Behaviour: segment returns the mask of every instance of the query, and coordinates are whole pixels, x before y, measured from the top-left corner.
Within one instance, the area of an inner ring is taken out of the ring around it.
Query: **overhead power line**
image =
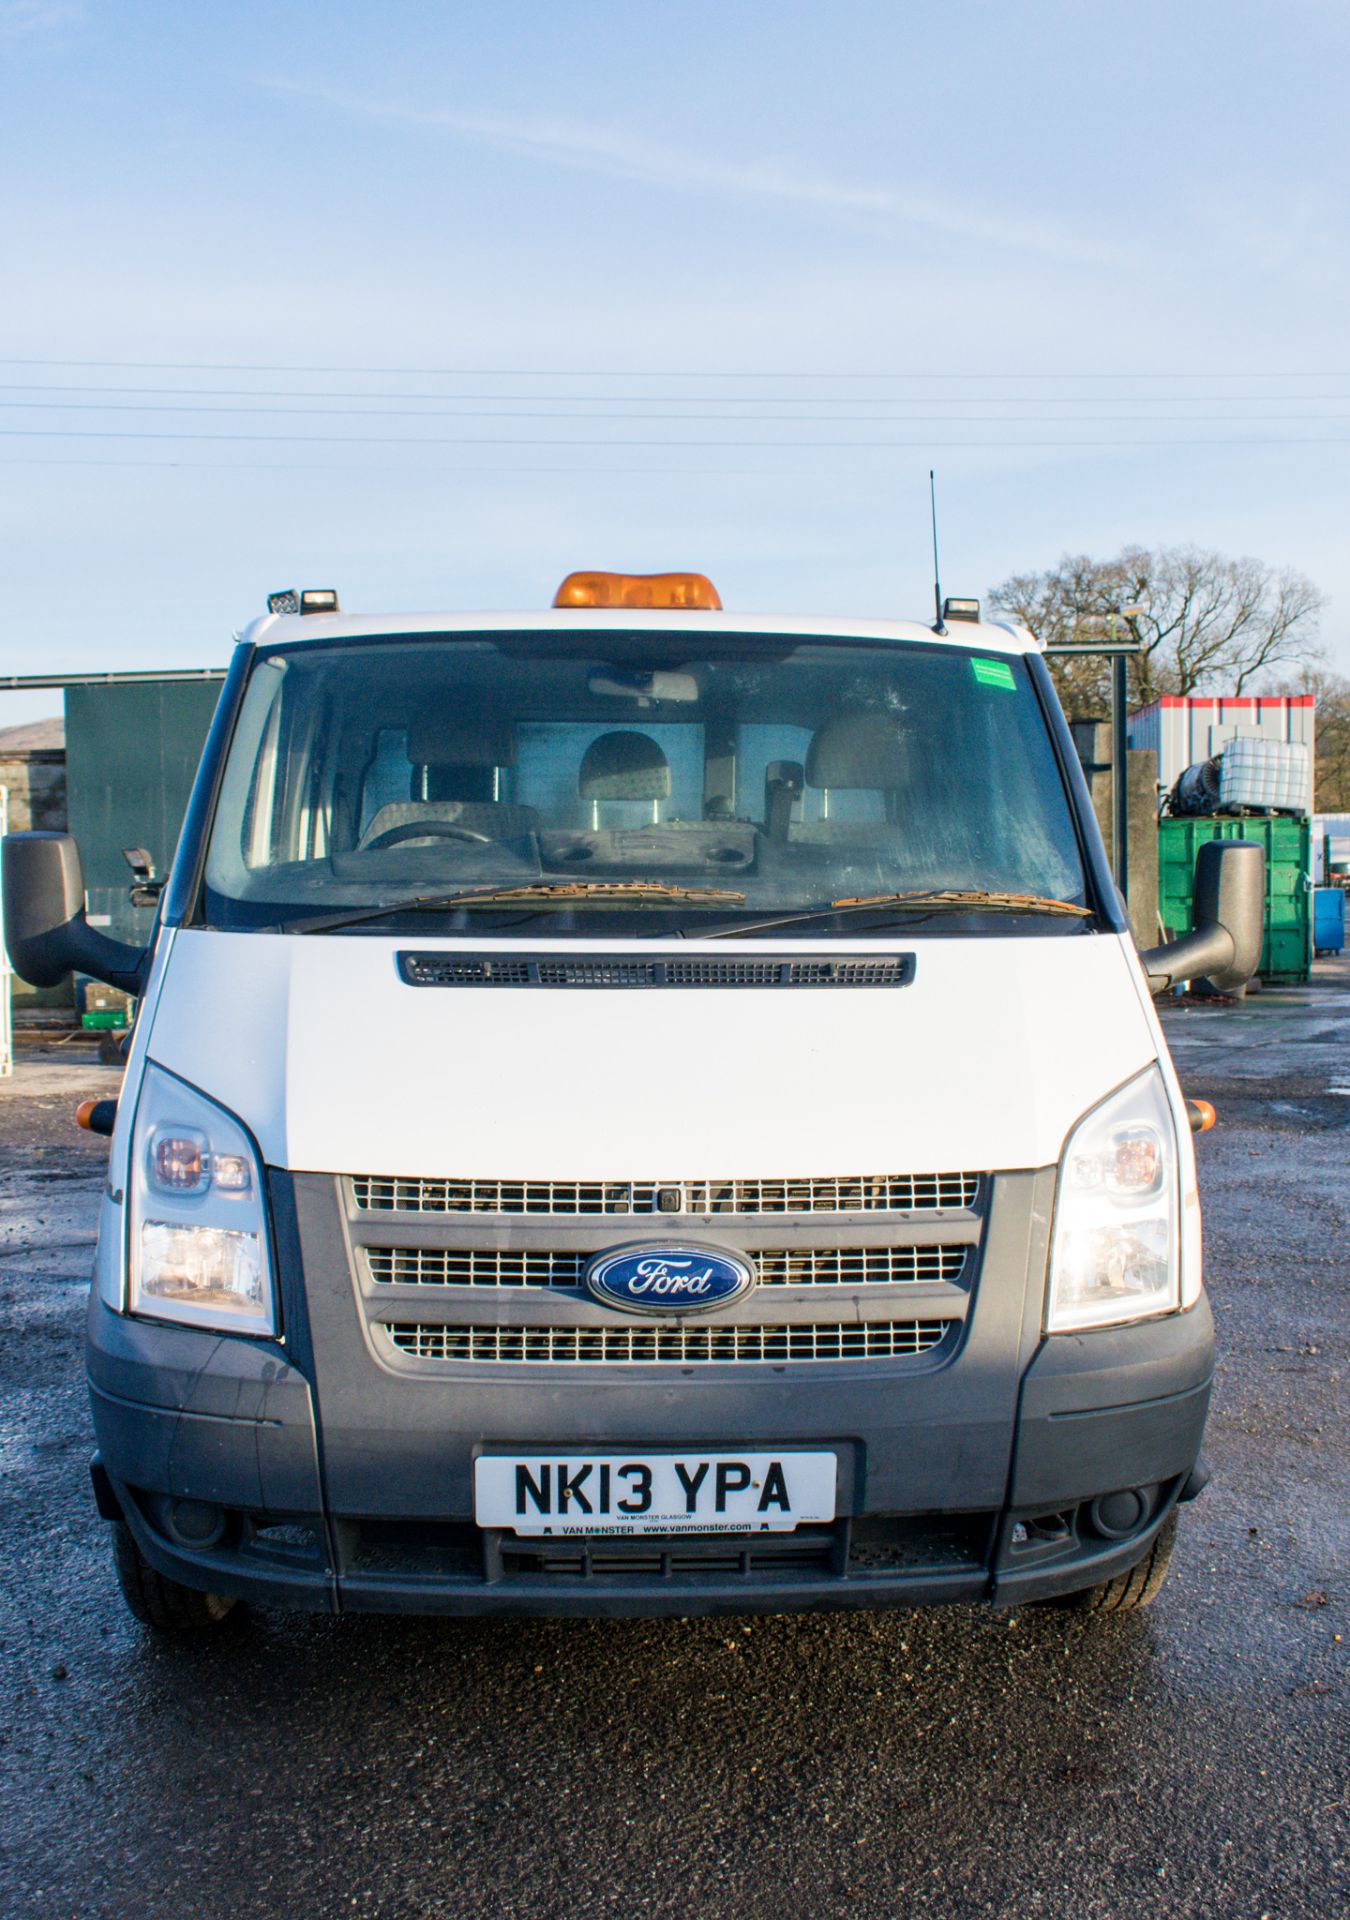
[[[495,367],[355,366],[328,364],[201,362],[165,360],[79,359],[0,357],[0,365],[45,368],[72,368],[202,372],[273,373],[383,377],[630,379],[637,378],[688,379],[897,381],[902,380],[1027,380],[1031,381],[1197,379],[1348,379],[1350,374],[1317,369],[1221,372],[1206,367],[1169,373],[1155,370],[1011,372],[911,370],[770,370],[747,368],[721,372],[706,369],[642,368],[505,368]]]
[[[497,475],[554,474],[573,476],[629,476],[716,479],[747,478],[784,481],[800,486],[800,475],[779,462],[768,466],[678,465],[649,462],[627,465],[584,463],[463,463],[455,464],[355,461],[235,461],[168,459],[141,460],[0,455],[0,467],[130,470],[173,473],[189,470],[202,473],[308,473],[362,476],[413,475],[453,475],[477,481]],[[836,469],[836,477],[847,472],[862,473],[862,469]]]
[[[710,449],[746,449],[810,451],[816,449],[886,450],[918,447],[963,448],[1185,446],[1350,445],[1350,436],[1148,437],[1086,439],[938,440],[928,436],[883,440],[833,439],[701,439],[520,436],[509,438],[486,436],[212,433],[165,433],[134,429],[0,429],[0,439],[130,440],[166,443],[225,443],[402,446],[410,447],[453,446],[494,447],[506,450],[519,447],[596,447],[617,450],[639,447]]]
[[[601,393],[401,392],[223,387],[180,387],[0,382],[0,393],[127,395],[137,398],[205,398],[385,401],[543,403],[631,406],[640,404],[693,405],[777,404],[836,406],[857,404],[857,395],[632,394]],[[991,395],[987,390],[977,395],[865,395],[873,405],[895,407],[922,405],[1023,404],[1059,407],[1098,404],[1134,405],[1323,403],[1350,400],[1350,393],[1190,394]],[[62,407],[62,400],[39,403]]]
[[[1179,423],[1275,421],[1290,424],[1350,419],[1350,413],[1288,414],[1282,411],[1261,413],[1083,414],[1065,416],[1034,413],[1002,414],[925,413],[900,415],[850,412],[826,415],[791,413],[724,413],[627,410],[616,414],[599,414],[589,409],[569,409],[442,407],[331,407],[221,406],[92,402],[17,401],[0,399],[0,409],[65,413],[190,414],[222,418],[247,416],[375,419],[382,418],[528,420],[588,420],[597,425],[635,421],[673,421],[820,425],[853,424],[901,425],[929,423],[957,426],[969,421],[974,424],[1160,424]]]

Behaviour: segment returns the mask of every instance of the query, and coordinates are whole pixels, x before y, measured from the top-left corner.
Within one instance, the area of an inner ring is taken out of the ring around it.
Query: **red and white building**
[[[1305,745],[1309,782],[1303,810],[1311,813],[1313,800],[1314,695],[1214,696],[1210,695],[1162,696],[1128,718],[1128,746],[1157,752],[1159,785],[1168,790],[1187,767],[1211,759],[1234,739],[1247,738]]]

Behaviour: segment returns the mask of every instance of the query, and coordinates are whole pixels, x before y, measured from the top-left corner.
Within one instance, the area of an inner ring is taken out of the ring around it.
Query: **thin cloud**
[[[700,192],[782,204],[840,219],[874,225],[910,225],[979,244],[1080,263],[1099,263],[1113,257],[1103,248],[1050,224],[987,214],[934,194],[854,185],[806,171],[780,160],[728,161],[643,141],[622,132],[555,119],[518,117],[421,108],[402,102],[352,94],[303,83],[267,80],[267,88],[294,94],[341,113],[396,126],[426,129],[546,163],[676,192]]]
[[[36,38],[55,34],[84,25],[87,19],[86,7],[69,0],[0,0],[0,40],[16,40],[22,38]]]

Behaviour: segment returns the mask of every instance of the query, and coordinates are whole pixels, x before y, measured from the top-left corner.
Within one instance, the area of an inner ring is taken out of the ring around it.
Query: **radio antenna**
[[[934,632],[944,636],[947,631],[943,617],[943,604],[940,583],[934,471],[930,469],[930,499],[934,570],[935,620]]]

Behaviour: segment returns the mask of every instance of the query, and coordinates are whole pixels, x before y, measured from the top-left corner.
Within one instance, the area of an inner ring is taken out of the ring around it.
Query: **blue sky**
[[[571,566],[702,567],[734,609],[924,615],[930,604],[925,482],[938,468],[946,590],[969,593],[1073,551],[1192,541],[1303,568],[1332,597],[1323,632],[1338,667],[1350,671],[1350,251],[1346,201],[1350,10],[1332,0],[1117,5],[968,0],[693,3],[539,0],[531,4],[179,6],[0,0],[0,246],[0,672],[216,663],[271,587],[336,584],[350,609],[539,606]],[[51,697],[0,696],[0,726],[55,707]]]

